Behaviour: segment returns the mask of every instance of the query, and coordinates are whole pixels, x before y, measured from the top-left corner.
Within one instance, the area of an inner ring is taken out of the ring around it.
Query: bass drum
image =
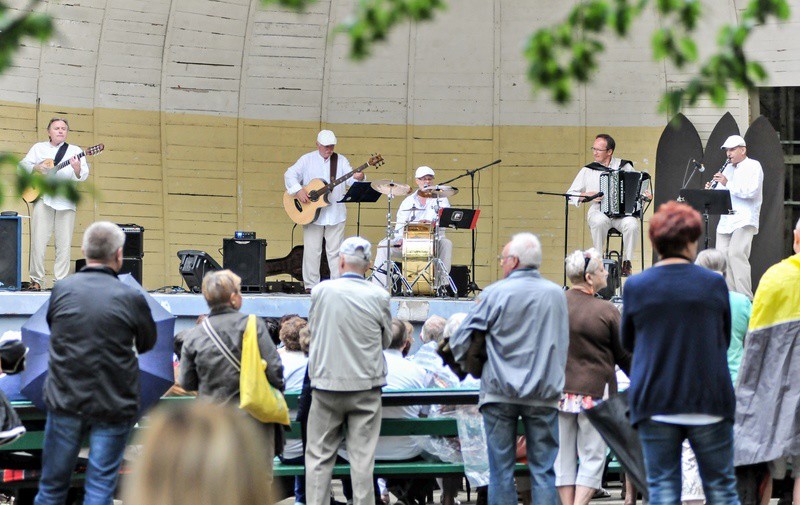
[[[403,263],[402,274],[412,289],[413,295],[435,295],[435,272],[432,260],[435,256],[435,230],[433,224],[419,223],[410,223],[405,226],[402,248],[402,259]]]

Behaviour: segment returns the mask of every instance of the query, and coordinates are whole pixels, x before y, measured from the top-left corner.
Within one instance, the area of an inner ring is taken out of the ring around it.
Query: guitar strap
[[[330,178],[329,183],[332,182],[336,179],[337,169],[338,154],[334,152],[334,153],[331,154],[330,161]]]
[[[54,161],[54,166],[59,164],[62,160],[65,154],[67,149],[70,146],[65,141],[61,146],[57,152],[53,161]]]

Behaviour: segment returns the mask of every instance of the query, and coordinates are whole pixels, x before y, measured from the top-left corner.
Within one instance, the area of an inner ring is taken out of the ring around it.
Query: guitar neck
[[[56,171],[67,166],[70,162],[70,158],[67,158],[54,167],[53,166],[53,171]],[[76,155],[78,159],[80,159],[87,155],[86,154],[86,153],[82,151],[82,152],[77,155]]]
[[[344,182],[355,174],[361,172],[369,166],[369,163],[365,163],[344,175],[336,179],[330,183],[326,185],[327,191],[332,191],[334,187]]]

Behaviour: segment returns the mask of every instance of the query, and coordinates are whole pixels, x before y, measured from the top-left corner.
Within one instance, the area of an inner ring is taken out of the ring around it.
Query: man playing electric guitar
[[[45,285],[45,251],[51,236],[55,233],[55,256],[54,275],[56,281],[68,276],[70,268],[70,254],[76,211],[76,204],[63,197],[46,195],[34,201],[31,222],[31,244],[29,272],[31,280],[30,290],[41,290]],[[65,144],[69,128],[67,121],[61,118],[53,118],[49,121],[47,129],[49,141],[35,143],[20,163],[20,167],[29,172],[35,171],[45,174],[49,173],[48,167],[43,164],[46,160],[53,160],[56,165],[64,159],[69,159],[69,164],[56,172],[53,176],[79,182],[86,181],[90,172],[85,157],[78,156],[83,152],[78,146]]]
[[[318,218],[312,223],[303,225],[304,248],[303,263],[303,280],[307,292],[320,281],[320,264],[323,236],[326,243],[326,251],[332,279],[339,278],[338,261],[339,248],[344,236],[346,216],[346,206],[338,201],[344,197],[346,190],[345,185],[339,185],[333,188],[329,197],[330,205],[320,208]],[[337,141],[334,133],[329,130],[323,130],[318,133],[316,144],[317,149],[300,157],[284,174],[285,184],[288,193],[304,204],[310,201],[303,187],[313,179],[322,179],[330,181],[353,170],[346,157],[333,153]],[[348,187],[355,180],[362,181],[366,176],[360,172],[355,174],[345,183]],[[335,172],[331,178],[331,163],[335,163]]]

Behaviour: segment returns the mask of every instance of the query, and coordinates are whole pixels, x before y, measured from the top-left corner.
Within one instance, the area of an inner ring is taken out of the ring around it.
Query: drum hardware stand
[[[433,243],[434,249],[431,258],[428,262],[419,272],[413,281],[409,285],[404,277],[403,280],[408,286],[409,291],[413,294],[413,287],[421,280],[427,281],[433,288],[435,297],[443,297],[446,292],[445,278],[456,298],[457,298],[457,288],[452,278],[446,270],[444,263],[439,257],[438,244],[438,218],[440,206],[440,197],[438,193],[437,194],[434,207],[437,217],[432,224],[433,226]],[[433,269],[433,279],[428,278],[427,271],[428,267]]]
[[[383,270],[377,267],[373,268],[375,272],[380,272],[386,274],[385,283],[386,290],[391,294],[395,278],[400,278],[403,295],[410,295],[413,293],[412,288],[399,270],[392,259],[391,255],[392,239],[394,235],[391,218],[392,214],[391,210],[394,194],[390,191],[387,195],[387,216],[386,239],[386,261]],[[392,180],[389,185],[395,185]]]
[[[465,176],[470,176],[471,188],[471,209],[475,211],[475,174],[484,169],[502,162],[498,159],[486,165],[470,170],[466,170],[464,174],[460,175],[440,184],[442,185],[446,185],[459,179]],[[476,232],[473,228],[471,239],[471,268],[469,274],[469,280],[467,292],[474,294],[481,290],[475,281],[475,262],[476,240]]]

